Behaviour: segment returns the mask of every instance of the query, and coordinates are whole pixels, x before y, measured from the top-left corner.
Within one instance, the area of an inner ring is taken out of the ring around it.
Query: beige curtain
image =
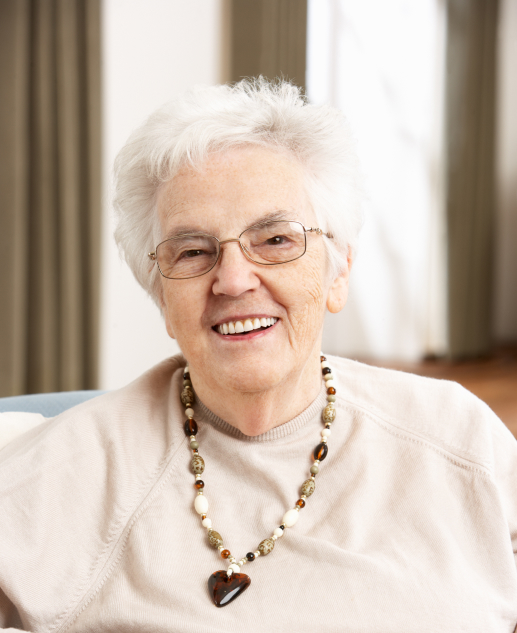
[[[25,393],[92,388],[96,386],[99,288],[100,158],[100,0],[0,0],[0,122],[2,151],[0,155],[0,295],[2,299],[0,314],[0,397]]]
[[[305,87],[306,57],[307,0],[232,0],[231,5],[232,42],[231,53],[231,81],[237,81],[243,77],[263,75],[271,79],[281,77],[291,80],[301,87]]]
[[[448,251],[449,286],[448,290],[449,312],[449,344],[451,357],[473,356],[489,352],[491,344],[492,280],[493,238],[495,218],[495,143],[496,45],[498,0],[448,0],[448,9],[446,109]]]

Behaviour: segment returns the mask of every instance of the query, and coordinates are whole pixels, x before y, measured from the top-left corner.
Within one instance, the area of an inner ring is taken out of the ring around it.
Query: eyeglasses
[[[249,260],[262,265],[276,265],[291,262],[303,256],[306,252],[307,232],[312,232],[330,238],[334,237],[329,233],[324,233],[321,229],[308,227],[296,221],[268,221],[267,223],[246,229],[239,237],[221,241],[216,237],[200,233],[184,234],[170,238],[160,243],[153,252],[148,254],[149,259],[156,262],[161,275],[169,279],[187,279],[204,275],[214,268],[219,259],[222,245],[231,242],[238,242],[243,253]]]

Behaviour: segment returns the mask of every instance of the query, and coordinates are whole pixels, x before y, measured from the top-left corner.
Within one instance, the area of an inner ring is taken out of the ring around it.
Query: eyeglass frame
[[[217,264],[220,258],[222,250],[221,247],[225,243],[238,242],[241,250],[246,258],[250,261],[258,265],[269,266],[280,265],[294,261],[301,258],[307,251],[307,233],[314,233],[328,237],[329,239],[333,239],[333,234],[325,232],[321,229],[316,227],[307,227],[298,221],[290,220],[272,220],[270,224],[277,223],[292,222],[300,225],[304,232],[304,251],[298,257],[282,262],[276,262],[266,263],[253,260],[244,246],[240,241],[243,234],[256,227],[251,226],[242,231],[238,238],[232,238],[221,241],[216,236],[210,235],[203,235],[206,237],[215,239],[218,245],[218,253],[213,265],[203,273],[189,277],[183,277],[179,278],[173,277],[167,277],[161,270],[157,258],[157,251],[160,246],[166,242],[177,239],[180,237],[187,237],[196,234],[187,233],[177,236],[168,238],[158,244],[153,252],[148,253],[148,257],[151,261],[155,262],[160,273],[165,279],[176,280],[180,281],[200,277],[210,272]]]

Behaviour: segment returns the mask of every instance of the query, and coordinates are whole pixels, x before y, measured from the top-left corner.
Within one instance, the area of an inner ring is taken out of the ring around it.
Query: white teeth
[[[224,335],[231,334],[238,334],[244,332],[249,332],[262,327],[268,327],[274,324],[279,319],[273,318],[267,318],[264,317],[260,318],[246,319],[243,321],[231,321],[218,325],[216,328],[219,333]]]

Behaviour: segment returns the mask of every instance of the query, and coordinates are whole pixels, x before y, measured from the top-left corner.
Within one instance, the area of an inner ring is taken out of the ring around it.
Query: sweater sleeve
[[[491,421],[491,426],[493,446],[493,470],[496,482],[506,514],[512,546],[517,566],[517,441],[508,429],[496,416],[492,414]]]

